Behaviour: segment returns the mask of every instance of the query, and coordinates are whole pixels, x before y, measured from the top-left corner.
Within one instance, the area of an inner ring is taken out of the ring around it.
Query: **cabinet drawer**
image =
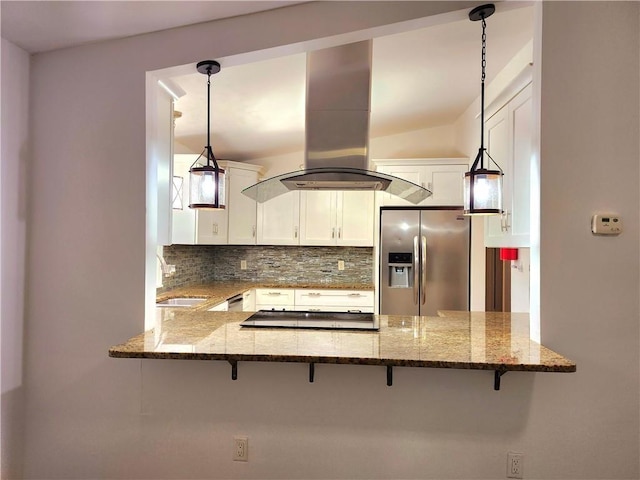
[[[273,289],[256,289],[256,305],[273,305],[294,306],[294,289],[281,289],[275,288]]]
[[[286,311],[291,311],[295,310],[294,306],[292,305],[285,305],[265,304],[256,304],[255,311],[264,310]]]
[[[297,308],[305,306],[362,307],[369,307],[373,308],[374,302],[374,291],[336,290],[325,290],[295,289],[295,304]]]
[[[296,305],[296,310],[316,312],[340,312],[363,313],[374,313],[374,310],[373,306],[354,306],[336,305],[308,306],[300,305]]]

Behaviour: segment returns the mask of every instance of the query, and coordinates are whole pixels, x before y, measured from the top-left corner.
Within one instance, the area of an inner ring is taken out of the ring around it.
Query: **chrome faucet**
[[[173,275],[176,271],[176,266],[174,265],[168,265],[164,257],[157,253],[157,257],[160,262],[161,266],[161,270],[163,274],[164,277],[168,277]]]

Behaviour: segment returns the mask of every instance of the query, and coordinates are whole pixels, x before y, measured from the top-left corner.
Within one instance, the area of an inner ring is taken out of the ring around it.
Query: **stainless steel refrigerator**
[[[458,209],[436,207],[428,208],[399,208],[390,207],[380,209],[380,259],[379,263],[380,313],[391,315],[421,315],[436,316],[438,310],[469,310],[470,256],[470,220]]]

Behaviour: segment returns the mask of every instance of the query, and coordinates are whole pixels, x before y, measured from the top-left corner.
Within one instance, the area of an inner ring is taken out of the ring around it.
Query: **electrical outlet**
[[[338,269],[339,271],[343,271],[345,268],[345,262],[343,260],[339,260],[338,263]]]
[[[240,263],[240,269],[242,270],[246,270],[247,268],[247,261],[245,260],[241,260]]]
[[[234,436],[233,455],[233,461],[239,461],[248,462],[248,437],[244,436]]]
[[[507,478],[523,479],[523,459],[524,455],[520,453],[509,452],[507,462]]]

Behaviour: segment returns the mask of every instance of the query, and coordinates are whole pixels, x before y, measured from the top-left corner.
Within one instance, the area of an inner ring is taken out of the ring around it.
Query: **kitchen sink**
[[[169,299],[156,303],[156,306],[161,307],[191,307],[196,306],[200,304],[206,300],[206,298],[196,298],[178,297]]]

